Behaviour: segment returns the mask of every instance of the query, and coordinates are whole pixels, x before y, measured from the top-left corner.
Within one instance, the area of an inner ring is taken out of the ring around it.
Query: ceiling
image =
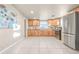
[[[39,19],[45,20],[49,18],[54,18],[59,17],[67,13],[67,11],[71,10],[72,9],[77,6],[79,5],[76,4],[16,4],[12,5],[20,12],[23,13],[21,14],[27,18],[41,18]],[[31,14],[32,11],[33,14]]]

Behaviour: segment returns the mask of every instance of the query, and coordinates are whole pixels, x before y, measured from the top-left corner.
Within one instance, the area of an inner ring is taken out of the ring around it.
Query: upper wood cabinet
[[[28,19],[28,25],[31,26],[36,26],[40,25],[40,23],[39,19]]]
[[[32,26],[33,24],[33,20],[32,19],[28,19],[28,26]]]
[[[50,25],[59,26],[59,19],[48,19],[48,24]]]
[[[35,26],[39,26],[40,24],[40,23],[39,19],[34,19],[33,22],[34,27]]]

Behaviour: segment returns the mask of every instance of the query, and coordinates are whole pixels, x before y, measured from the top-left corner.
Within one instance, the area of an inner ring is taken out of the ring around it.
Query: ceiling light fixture
[[[34,14],[34,11],[32,10],[29,12],[32,14]]]

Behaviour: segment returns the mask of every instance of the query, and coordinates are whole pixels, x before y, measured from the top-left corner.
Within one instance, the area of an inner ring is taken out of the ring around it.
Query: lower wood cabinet
[[[39,29],[28,29],[28,36],[55,36],[55,31],[54,31],[50,29],[41,30]]]

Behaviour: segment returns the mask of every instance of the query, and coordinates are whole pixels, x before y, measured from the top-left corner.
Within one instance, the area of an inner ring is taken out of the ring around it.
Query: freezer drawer
[[[64,36],[64,44],[68,45],[68,39],[69,39],[67,35],[65,33]]]
[[[71,48],[75,49],[75,42],[76,38],[75,40],[75,35],[71,35],[70,34],[68,43]]]
[[[65,34],[64,35],[64,44],[65,44],[70,47],[74,49],[75,49],[75,35]]]

